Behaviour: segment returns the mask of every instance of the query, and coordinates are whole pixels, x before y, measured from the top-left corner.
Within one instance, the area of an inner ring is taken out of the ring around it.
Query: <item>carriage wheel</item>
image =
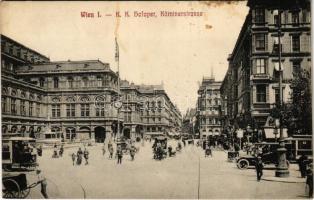
[[[20,196],[20,188],[18,184],[15,180],[11,179],[7,179],[2,181],[4,182],[2,183],[6,182],[6,184],[3,184],[3,198],[19,198]],[[5,188],[4,185],[11,185],[9,186],[13,188]]]
[[[20,198],[25,198],[29,195],[30,191],[30,188],[26,188],[26,189],[21,191],[20,194]]]

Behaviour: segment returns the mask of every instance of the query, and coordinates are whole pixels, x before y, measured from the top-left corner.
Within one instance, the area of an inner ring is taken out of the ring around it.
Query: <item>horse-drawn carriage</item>
[[[11,174],[3,174],[2,181],[2,186],[3,184],[2,190],[2,194],[3,198],[12,198],[16,199],[19,198],[25,198],[29,195],[30,191],[31,188],[35,187],[38,183],[36,182],[30,185],[27,184],[26,174],[22,173],[22,174],[15,175]]]
[[[9,138],[3,138],[2,141],[2,166],[5,171],[9,171],[15,169],[26,169],[30,170],[34,169],[37,165],[37,158],[35,144],[36,146],[36,141],[34,138],[24,137],[11,137]]]
[[[163,136],[160,136],[156,137],[152,148],[153,148],[154,155],[154,159],[156,159],[160,160],[166,157],[167,155],[167,138]]]

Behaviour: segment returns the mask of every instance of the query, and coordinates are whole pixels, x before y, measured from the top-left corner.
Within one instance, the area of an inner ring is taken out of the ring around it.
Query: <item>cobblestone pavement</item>
[[[227,156],[225,151],[213,151],[213,157],[205,158],[204,153],[199,147],[188,145],[179,153],[175,157],[167,158],[161,161],[152,160],[152,143],[146,142],[143,147],[139,142],[140,151],[136,154],[135,161],[131,161],[129,155],[124,155],[122,164],[118,165],[115,159],[108,159],[108,150],[105,156],[102,156],[102,148],[101,144],[92,147],[88,147],[90,154],[89,165],[73,166],[70,155],[78,148],[66,149],[63,158],[51,158],[52,150],[45,150],[43,156],[39,158],[40,167],[48,179],[48,193],[50,197],[55,198],[157,198],[161,199],[166,198],[179,198],[194,199],[201,198],[205,199],[212,198],[257,198],[272,199],[279,198],[283,199],[292,198],[305,198],[305,183],[285,183],[273,181],[256,181],[255,171],[252,169],[244,170],[240,170],[236,168],[235,164],[226,161]],[[41,198],[39,185],[30,192],[30,198]],[[274,176],[274,170],[264,170],[264,176]],[[292,175],[297,176],[296,169],[292,167]],[[171,141],[173,148],[177,145]]]

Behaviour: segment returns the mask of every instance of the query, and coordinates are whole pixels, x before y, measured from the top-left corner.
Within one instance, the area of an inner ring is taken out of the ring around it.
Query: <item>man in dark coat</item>
[[[304,154],[302,154],[298,160],[299,169],[301,173],[301,177],[304,178],[305,178],[306,174],[306,163],[305,163],[308,159],[306,155]]]
[[[255,163],[255,167],[257,175],[257,181],[261,181],[260,180],[263,174],[263,164],[262,160],[260,156],[259,155],[256,159]]]
[[[313,198],[313,167],[312,162],[309,166],[309,169],[307,171],[307,175],[306,184],[308,185],[309,189],[309,198]]]

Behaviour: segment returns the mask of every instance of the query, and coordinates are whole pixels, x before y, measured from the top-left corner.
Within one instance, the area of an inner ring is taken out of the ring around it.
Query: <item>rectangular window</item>
[[[292,52],[299,52],[300,50],[300,36],[298,35],[292,35]]]
[[[59,86],[59,80],[56,76],[53,81],[54,85],[54,88],[58,88]]]
[[[256,70],[257,68],[256,73],[259,74],[265,74],[266,72],[265,59],[257,59],[256,62]]]
[[[69,117],[74,117],[75,115],[75,104],[66,104],[66,116]]]
[[[17,57],[20,58],[21,56],[21,49],[17,49]]]
[[[279,15],[274,15],[274,24],[275,26],[279,26]]]
[[[11,99],[11,114],[16,114],[17,110],[16,109],[16,99]]]
[[[273,52],[274,53],[278,54],[279,52],[279,42],[278,37],[274,37],[273,40],[274,38]],[[280,49],[282,53],[282,44],[280,44],[281,49]]]
[[[1,107],[2,109],[2,113],[6,113],[7,109],[6,111],[7,104],[6,100],[7,102],[7,98],[5,97],[0,98],[2,99],[1,103],[2,107]]]
[[[29,102],[29,116],[33,116],[33,102]]]
[[[264,23],[265,21],[265,13],[264,9],[258,8],[255,10],[255,22],[258,23]]]
[[[275,68],[274,73],[274,77],[276,82],[279,81],[280,75],[279,66],[279,62],[274,62]],[[282,68],[282,65],[281,66]]]
[[[275,103],[278,104],[280,103],[280,93],[279,88],[277,89],[275,89]]]
[[[305,10],[303,10],[302,15],[302,22],[305,23],[307,22],[307,11]]]
[[[293,75],[294,76],[296,76],[297,73],[300,72],[301,67],[300,62],[301,61],[293,61],[292,65]]]
[[[53,118],[60,117],[60,105],[56,104],[53,104],[52,107],[52,116]]]
[[[25,105],[25,101],[23,100],[21,100],[20,103],[20,111],[21,115],[24,115],[22,116],[26,115]]]
[[[294,25],[298,25],[299,23],[299,12],[298,11],[294,11],[293,13],[292,11],[292,24]]]
[[[106,115],[105,114],[104,110],[105,112],[104,103],[100,103],[98,108],[97,106],[96,109],[96,116],[98,117]]]
[[[257,102],[266,102],[266,85],[257,85],[256,88],[256,98]]]
[[[255,37],[256,41],[255,39],[256,45],[256,50],[265,50],[265,34],[256,34]]]
[[[38,103],[36,103],[36,114],[39,118],[40,114],[40,104]]]
[[[40,87],[44,87],[44,82],[45,82],[44,78],[41,78],[39,79]]]
[[[97,77],[97,85],[98,87],[102,87],[103,81],[102,77]]]
[[[90,112],[89,105],[90,104],[81,104],[81,116],[84,117],[88,117],[89,115],[89,110]]]

